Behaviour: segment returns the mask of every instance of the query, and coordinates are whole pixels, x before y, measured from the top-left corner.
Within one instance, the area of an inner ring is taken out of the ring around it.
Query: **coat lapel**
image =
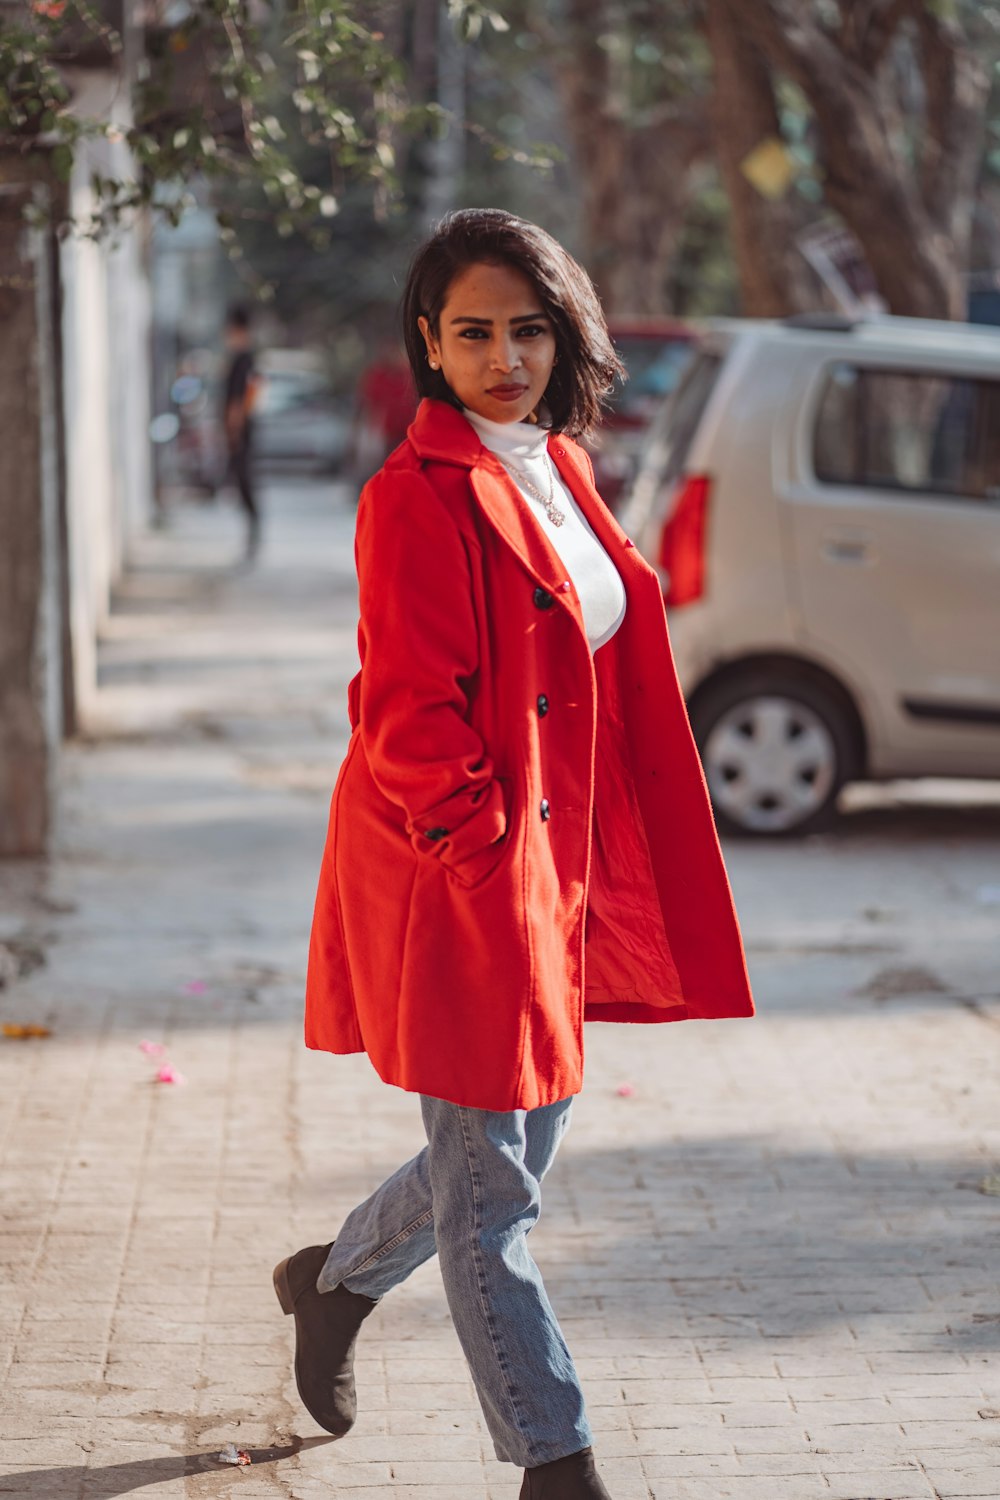
[[[519,490],[499,459],[484,448],[477,462],[470,471],[470,482],[473,493],[488,521],[515,553],[525,567],[548,592],[565,604],[574,607],[572,590],[563,587],[567,580],[566,569],[542,528],[534,520]]]
[[[559,434],[549,438],[549,453],[565,485],[570,491],[597,537],[619,571],[627,596],[636,579],[654,576],[651,569],[601,498],[592,481],[589,461],[576,443]]]
[[[483,446],[475,430],[458,410],[443,402],[425,399],[420,405],[415,419],[408,432],[409,441],[420,458],[448,463],[468,469],[472,494],[488,523],[515,554],[529,574],[557,600],[579,618],[580,612],[572,589],[562,587],[568,581],[565,566],[527,509],[520,492],[504,466],[496,456]]]
[[[488,522],[518,557],[528,573],[584,626],[574,589],[567,587],[567,570],[541,526],[536,523],[512,478],[500,460],[482,445],[476,432],[457,409],[445,403],[424,399],[407,436],[419,456],[468,468],[472,492]],[[600,498],[591,480],[588,462],[575,443],[558,433],[549,437],[549,453],[561,477],[595,533],[618,568],[628,597],[630,586],[650,570]]]

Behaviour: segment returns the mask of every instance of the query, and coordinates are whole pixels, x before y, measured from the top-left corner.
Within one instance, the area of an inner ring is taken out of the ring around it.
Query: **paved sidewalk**
[[[257,570],[235,568],[236,516],[193,508],[142,544],[102,649],[101,733],[66,755],[60,853],[49,868],[0,865],[0,931],[27,971],[0,991],[0,1021],[49,1025],[50,1039],[0,1041],[0,1495],[80,1500],[126,1495],[357,1500],[515,1500],[520,1476],[493,1459],[432,1262],[383,1305],[361,1336],[359,1424],[343,1442],[327,1441],[299,1408],[290,1378],[290,1332],[269,1287],[272,1262],[298,1245],[332,1237],[344,1212],[422,1142],[416,1101],[377,1083],[365,1060],[308,1055],[299,1039],[307,926],[330,789],[345,742],[344,688],[355,664],[351,509],[318,485],[287,485],[270,493],[271,524]],[[942,809],[861,796],[841,833],[788,847],[735,845],[728,850],[762,1014],[752,1022],[588,1030],[588,1080],[532,1242],[583,1375],[606,1481],[615,1500],[996,1500],[1000,1493],[1000,980],[1000,803],[989,789],[967,788]],[[220,1467],[211,1457],[230,1441],[254,1454],[251,1468]],[[183,1084],[154,1082],[162,1064],[181,1071]]]

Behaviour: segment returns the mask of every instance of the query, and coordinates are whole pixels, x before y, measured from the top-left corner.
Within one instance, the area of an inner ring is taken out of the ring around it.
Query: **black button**
[[[436,842],[448,836],[449,830],[443,827],[436,827],[426,831],[424,835],[428,840]]]
[[[543,797],[540,804],[540,816],[542,821],[548,821],[551,815],[549,800]]]
[[[543,717],[549,712],[549,700],[545,694],[540,694],[537,699],[537,712],[539,717]]]
[[[537,608],[545,610],[550,608],[554,602],[552,594],[540,586],[537,586],[533,593],[533,600],[534,604]]]

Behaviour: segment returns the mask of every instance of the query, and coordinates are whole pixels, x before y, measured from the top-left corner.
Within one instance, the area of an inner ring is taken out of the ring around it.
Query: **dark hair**
[[[587,274],[566,250],[542,228],[501,209],[463,209],[447,215],[417,252],[410,267],[402,304],[403,332],[413,376],[419,394],[461,405],[440,371],[431,370],[426,359],[426,347],[417,319],[424,315],[434,333],[450,286],[460,272],[474,264],[508,265],[532,280],[555,332],[557,360],[544,397],[552,429],[575,436],[589,432],[601,418],[602,400],[624,368],[613,346],[597,294]]]
[[[226,318],[226,326],[235,329],[249,329],[251,322],[250,310],[246,304],[240,303],[231,305],[228,310]]]

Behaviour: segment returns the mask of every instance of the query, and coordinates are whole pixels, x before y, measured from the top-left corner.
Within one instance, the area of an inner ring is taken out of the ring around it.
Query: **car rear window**
[[[824,483],[956,496],[979,500],[1000,499],[1000,381],[937,373],[864,368],[840,361],[829,369],[817,411],[812,450],[815,476]]]
[[[619,334],[615,338],[615,346],[626,367],[628,377],[626,381],[616,380],[606,403],[611,412],[625,418],[633,418],[645,422],[659,401],[674,391],[692,357],[694,345],[690,339]]]
[[[660,450],[660,483],[669,483],[681,472],[701,418],[713,390],[723,361],[718,354],[702,351],[695,358],[679,385],[673,400],[663,408],[662,425],[655,434]]]
[[[322,377],[308,373],[300,375],[283,372],[270,373],[265,370],[263,374],[263,389],[257,407],[258,415],[273,416],[329,401],[331,393],[329,387]]]
[[[623,525],[633,536],[638,536],[656,510],[658,498],[682,471],[692,442],[721,370],[724,356],[707,350],[699,350],[690,362],[673,395],[664,402],[649,431],[636,478],[620,517]]]

